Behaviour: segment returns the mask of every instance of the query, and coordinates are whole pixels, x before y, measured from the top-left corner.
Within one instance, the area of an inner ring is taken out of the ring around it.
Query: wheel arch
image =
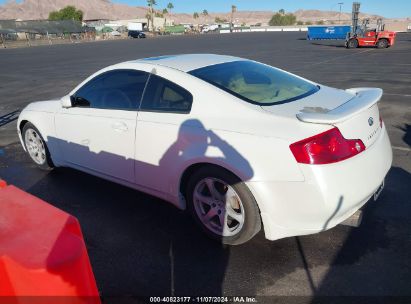
[[[28,119],[24,119],[20,121],[18,126],[18,130],[21,132],[22,132],[25,125],[30,122]]]
[[[179,185],[178,189],[181,194],[185,195],[186,188],[190,177],[195,172],[201,168],[206,167],[213,167],[218,168],[224,170],[238,178],[239,180],[244,182],[244,180],[237,174],[225,166],[221,165],[223,164],[219,164],[208,162],[196,162],[198,163],[193,163],[188,166],[183,170],[181,175],[180,176]]]
[[[54,124],[54,113],[47,112],[33,111],[23,111],[20,115],[20,117],[17,123],[17,127],[22,146],[25,151],[24,137],[23,130],[25,126],[29,123],[33,125],[37,130],[40,135],[43,139],[46,144],[52,160],[55,165],[58,161],[56,160],[60,158],[60,152],[58,148],[55,131]]]
[[[203,168],[213,168],[217,169],[222,170],[230,174],[236,178],[244,184],[246,192],[248,192],[248,195],[252,197],[256,205],[256,209],[259,223],[257,233],[261,229],[265,234],[267,233],[265,224],[270,224],[266,217],[263,217],[264,211],[260,205],[254,189],[250,188],[250,185],[246,183],[248,181],[243,179],[237,174],[228,168],[226,166],[209,162],[197,162],[199,163],[194,163],[188,166],[184,171],[180,179],[179,189],[181,193],[184,193],[184,197],[188,186],[189,186],[190,177],[194,174],[199,170]],[[189,208],[188,204],[186,208]]]
[[[390,40],[390,39],[386,37],[382,37],[378,39],[377,42],[377,43],[382,40],[385,40],[387,42],[387,46],[390,46],[391,45]]]

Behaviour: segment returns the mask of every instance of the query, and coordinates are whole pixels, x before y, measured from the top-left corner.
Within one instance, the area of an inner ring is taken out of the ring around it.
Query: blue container
[[[340,40],[345,40],[347,35],[350,31],[351,30],[351,26],[342,25],[342,26],[308,26],[307,40],[329,39]]]

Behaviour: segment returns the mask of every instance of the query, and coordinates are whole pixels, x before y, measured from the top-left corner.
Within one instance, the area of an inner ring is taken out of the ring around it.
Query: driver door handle
[[[114,130],[118,132],[124,132],[128,131],[128,125],[123,122],[115,122],[111,125]]]

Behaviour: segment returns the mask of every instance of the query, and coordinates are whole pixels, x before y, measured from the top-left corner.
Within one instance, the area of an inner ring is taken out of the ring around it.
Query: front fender
[[[54,160],[59,158],[59,147],[54,143],[48,141],[48,137],[56,137],[55,129],[54,124],[54,118],[55,114],[50,112],[46,112],[32,111],[25,109],[20,113],[17,123],[17,130],[20,141],[24,150],[26,151],[23,139],[22,126],[27,122],[29,122],[35,126],[46,143],[46,144],[54,163]]]

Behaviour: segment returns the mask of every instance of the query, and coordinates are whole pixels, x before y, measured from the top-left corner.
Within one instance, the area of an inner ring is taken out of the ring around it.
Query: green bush
[[[49,17],[48,19],[53,21],[60,20],[71,20],[82,21],[83,19],[83,13],[81,10],[77,10],[74,6],[66,6],[66,7],[58,11],[53,11],[49,13]]]
[[[272,26],[282,26],[293,25],[296,23],[297,19],[295,15],[291,14],[285,14],[278,13],[274,14],[269,22],[269,25]]]

